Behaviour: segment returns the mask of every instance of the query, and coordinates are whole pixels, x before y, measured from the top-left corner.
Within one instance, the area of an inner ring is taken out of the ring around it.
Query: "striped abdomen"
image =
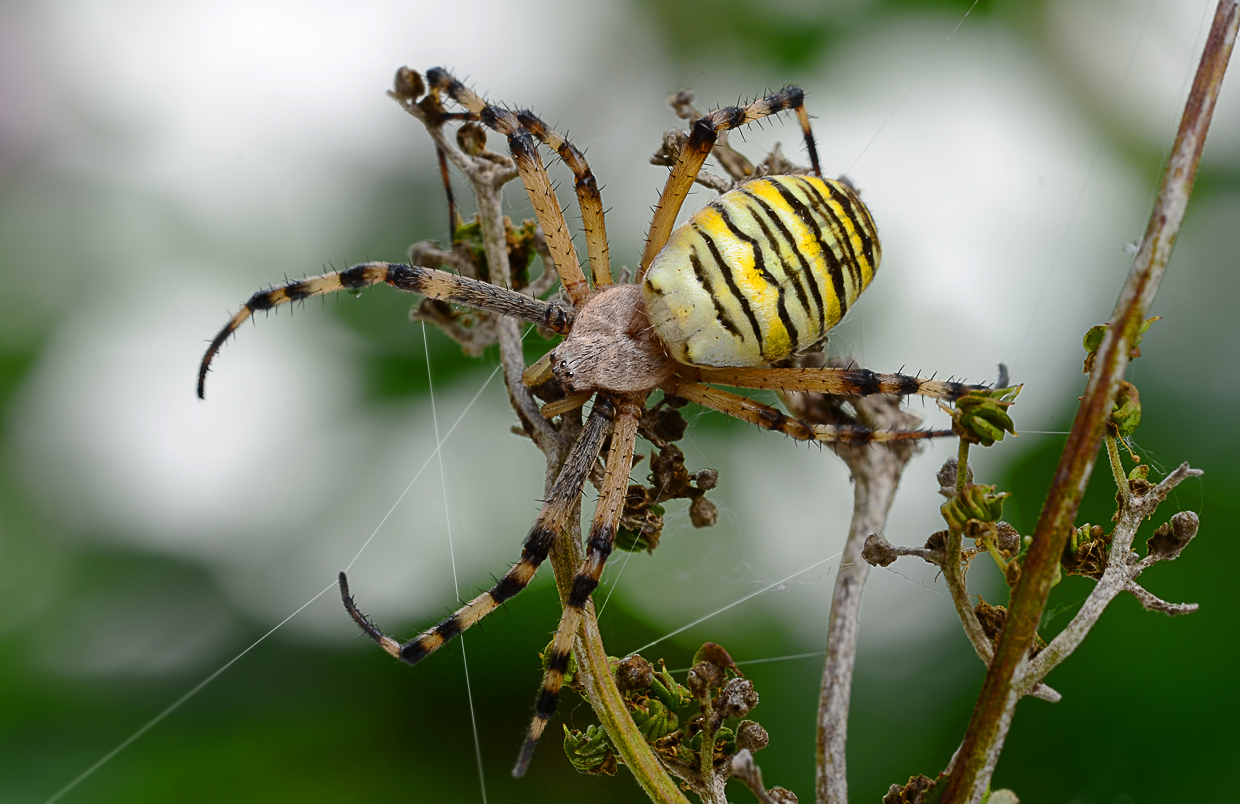
[[[801,175],[787,175],[754,180],[719,197],[673,233],[665,247],[654,259],[641,286],[650,320],[675,360],[689,365],[742,367],[767,364],[813,345],[840,320],[870,282],[882,256],[875,224],[859,197],[843,182]]]

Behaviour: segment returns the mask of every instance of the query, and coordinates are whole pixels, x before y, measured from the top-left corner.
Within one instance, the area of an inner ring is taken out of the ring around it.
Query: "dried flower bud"
[[[1174,560],[1197,533],[1199,526],[1199,517],[1192,511],[1183,511],[1174,515],[1170,521],[1159,527],[1147,542],[1148,554],[1156,560]]]
[[[690,504],[689,513],[691,524],[696,528],[711,527],[716,523],[718,512],[714,503],[702,496],[697,498]]]
[[[996,643],[1002,631],[1008,612],[1004,606],[992,606],[979,597],[978,602],[974,610],[982,629],[986,636],[992,643]]]
[[[715,712],[725,720],[742,717],[758,704],[759,697],[750,680],[741,678],[734,678],[725,685],[713,705]]]
[[[396,73],[393,91],[397,98],[403,101],[416,101],[425,93],[425,85],[420,75],[415,71],[403,65]]]
[[[882,535],[872,534],[866,538],[863,546],[862,559],[872,566],[885,567],[895,562],[898,556],[893,546]]]
[[[920,774],[910,778],[905,786],[892,785],[882,799],[882,804],[922,804],[925,800],[925,794],[935,787],[935,781]]]
[[[719,474],[718,470],[712,469],[703,469],[694,474],[694,480],[697,488],[703,491],[708,491],[717,487]]]
[[[664,132],[662,146],[650,157],[650,163],[656,165],[671,166],[677,161],[688,139],[688,133],[680,128]]]
[[[745,749],[752,752],[756,752],[766,747],[769,742],[769,735],[761,725],[754,721],[744,720],[738,725],[736,735],[736,742],[738,749]]]
[[[696,665],[700,662],[708,662],[723,670],[729,670],[738,675],[743,675],[726,649],[717,643],[705,642],[694,654],[692,664]]]
[[[1019,532],[1009,523],[1005,521],[1000,521],[996,523],[996,543],[1001,553],[1008,557],[1014,556],[1019,551],[1021,543],[1021,538]]]
[[[940,485],[939,494],[949,499],[955,496],[958,471],[958,464],[957,459],[953,458],[946,461],[939,471],[936,477]],[[973,473],[971,467],[966,466],[966,484],[973,484]]]
[[[640,655],[634,655],[621,660],[618,664],[615,671],[616,684],[621,692],[645,689],[649,687],[654,677],[654,671],[652,665]]]
[[[941,530],[930,535],[925,543],[924,547],[929,550],[939,553],[943,553],[946,549],[948,532],[945,530]]]
[[[485,150],[486,144],[486,131],[481,125],[471,122],[467,122],[458,129],[456,135],[457,142],[462,151],[471,156],[477,156]]]
[[[722,684],[725,676],[724,671],[715,665],[707,661],[700,661],[689,670],[685,682],[693,698],[700,701],[706,699],[711,692]]]

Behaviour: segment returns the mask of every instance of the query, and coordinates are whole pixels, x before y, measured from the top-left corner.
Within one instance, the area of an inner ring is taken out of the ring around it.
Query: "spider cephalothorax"
[[[612,283],[601,199],[593,174],[579,151],[530,112],[514,112],[489,104],[442,69],[431,69],[425,77],[402,67],[393,96],[408,108],[431,109],[437,121],[462,120],[482,124],[505,136],[571,308],[517,291],[417,264],[367,263],[255,294],[214,339],[201,363],[198,390],[201,397],[209,364],[221,345],[253,312],[320,294],[384,283],[399,289],[540,325],[566,337],[559,345],[524,373],[528,386],[557,380],[567,396],[543,408],[548,416],[576,409],[593,397],[595,403],[524,543],[521,558],[491,587],[434,627],[403,644],[386,636],[353,604],[343,572],[339,580],[345,606],[360,627],[393,656],[415,664],[521,591],[544,561],[557,534],[565,529],[609,436],[605,472],[582,566],[578,569],[552,646],[533,724],[514,773],[522,775],[556,703],[582,613],[612,551],[623,510],[639,424],[648,397],[657,390],[801,440],[855,444],[950,435],[950,431],[876,431],[857,425],[833,426],[803,422],[765,404],[713,386],[855,395],[923,395],[954,401],[977,386],[857,369],[768,367],[818,343],[857,300],[878,269],[882,249],[869,212],[847,181],[822,179],[802,91],[792,86],[743,106],[718,109],[695,119],[687,136],[675,138],[671,172],[656,207],[634,285]],[[707,156],[723,133],[788,109],[798,115],[813,172],[755,177],[724,193],[673,232],[675,219]],[[535,141],[554,149],[574,173],[593,283],[582,270]],[[442,110],[445,98],[464,110],[450,115]]]

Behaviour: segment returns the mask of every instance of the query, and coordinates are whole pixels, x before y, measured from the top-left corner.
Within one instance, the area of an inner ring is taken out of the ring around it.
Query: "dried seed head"
[[[701,661],[694,665],[689,671],[686,678],[686,685],[694,699],[701,701],[706,699],[712,691],[720,686],[723,682],[725,675],[723,670],[717,666],[707,661]]]
[[[695,653],[692,661],[695,665],[700,662],[708,662],[723,670],[730,670],[739,676],[743,675],[726,649],[716,643],[706,641]]]
[[[1170,521],[1159,527],[1147,542],[1148,554],[1156,560],[1174,560],[1198,532],[1200,518],[1192,511],[1183,511],[1174,515]]]
[[[481,125],[471,122],[467,122],[458,129],[456,135],[457,142],[462,151],[471,156],[477,156],[485,150],[486,144],[486,131]]]
[[[936,477],[940,485],[939,493],[944,497],[949,499],[955,496],[958,467],[957,459],[953,458],[946,461],[939,471]],[[973,473],[971,467],[966,467],[966,484],[973,484]]]
[[[654,671],[652,665],[641,656],[634,655],[621,660],[618,664],[615,671],[615,675],[617,686],[621,692],[625,692],[649,688],[654,677]]]
[[[703,491],[709,491],[717,486],[719,474],[718,470],[710,469],[702,469],[695,473],[693,477],[697,488]]]
[[[694,499],[689,508],[690,523],[696,528],[711,527],[717,522],[717,509],[714,503],[702,496]]]
[[[978,602],[974,610],[983,631],[989,640],[993,643],[997,642],[1006,621],[1008,611],[1002,606],[992,606],[979,597]]]
[[[1000,521],[996,523],[996,540],[998,548],[1005,556],[1010,557],[1015,555],[1020,550],[1021,538],[1019,532],[1009,523],[1005,521]]]
[[[761,725],[753,721],[745,720],[738,725],[736,735],[736,742],[738,749],[745,749],[756,752],[766,747],[769,742],[769,735]]]
[[[882,799],[882,804],[922,804],[925,800],[925,794],[935,787],[935,781],[923,775],[912,776],[904,786],[891,785],[887,793]]]
[[[893,546],[882,535],[872,534],[865,539],[862,554],[862,559],[872,566],[886,567],[895,562],[898,556]]]
[[[734,678],[725,685],[713,705],[715,712],[724,719],[732,719],[742,717],[758,704],[759,697],[750,680],[741,678]]]
[[[419,74],[406,66],[402,66],[396,73],[393,92],[400,101],[416,102],[425,92],[425,86],[423,80]]]
[[[669,404],[647,409],[643,414],[642,425],[645,435],[657,446],[662,446],[667,443],[680,440],[684,435],[687,428],[687,423],[683,416],[673,406]]]

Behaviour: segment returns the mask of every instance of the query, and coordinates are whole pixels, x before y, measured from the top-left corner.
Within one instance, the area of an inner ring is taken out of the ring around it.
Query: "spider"
[[[429,69],[424,78],[402,67],[397,93],[448,98],[463,110],[443,117],[480,123],[504,136],[551,253],[568,304],[543,300],[485,282],[418,265],[373,261],[254,294],[212,341],[199,367],[198,394],[202,398],[209,364],[225,340],[255,312],[317,295],[385,283],[399,290],[512,317],[551,329],[565,338],[524,373],[523,382],[531,386],[555,379],[567,396],[543,407],[548,417],[570,412],[594,398],[592,409],[523,545],[521,557],[495,584],[435,626],[404,643],[383,634],[354,604],[343,571],[338,578],[344,606],[362,630],[392,656],[415,665],[527,587],[567,523],[610,434],[604,475],[582,565],[577,570],[549,655],[533,721],[513,774],[523,776],[539,738],[555,709],[581,615],[612,551],[624,504],[640,417],[655,390],[801,440],[850,444],[948,436],[950,431],[875,431],[858,425],[836,426],[808,423],[746,397],[711,386],[852,395],[921,395],[953,401],[980,386],[861,369],[771,367],[820,341],[858,299],[878,268],[882,249],[871,215],[848,181],[823,179],[802,90],[791,86],[742,106],[720,108],[697,118],[684,138],[654,212],[634,283],[616,284],[611,276],[601,194],[582,152],[533,114],[490,104],[443,69]],[[722,194],[673,231],[679,210],[721,134],[787,110],[796,113],[813,172],[760,176]],[[573,172],[587,246],[592,284],[580,264],[536,144],[554,150]]]

